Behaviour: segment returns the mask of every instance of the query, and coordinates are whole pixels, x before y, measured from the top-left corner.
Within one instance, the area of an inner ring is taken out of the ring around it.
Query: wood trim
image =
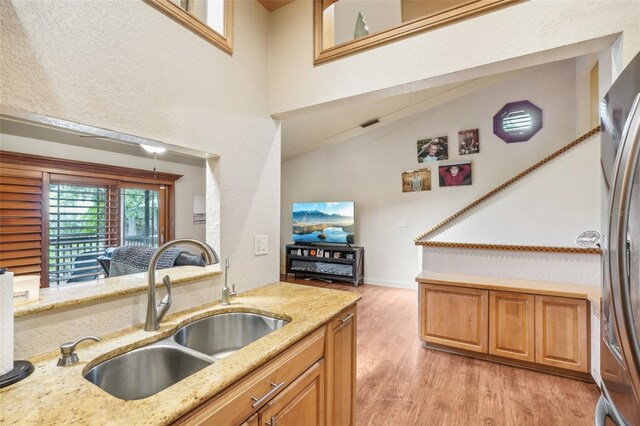
[[[49,157],[3,151],[0,150],[0,162],[11,164],[13,167],[28,170],[76,176],[85,176],[122,181],[144,183],[154,183],[170,185],[182,177],[181,175],[108,165]]]
[[[539,371],[553,374],[558,376],[571,378],[580,380],[585,382],[594,383],[594,380],[590,373],[586,373],[563,369],[546,365],[522,361],[485,353],[474,352],[429,342],[422,342],[423,347],[426,348],[452,354],[467,356],[472,358],[484,360],[517,367],[535,371]]]
[[[60,183],[77,184],[84,184],[109,187],[110,186],[116,186],[119,184],[116,180],[97,178],[82,176],[70,175],[53,173],[49,174],[48,172],[50,182]]]
[[[43,171],[42,176],[43,197],[42,200],[42,217],[43,221],[42,226],[42,235],[41,239],[43,248],[42,251],[42,266],[40,287],[45,288],[50,286],[49,277],[49,247],[50,239],[49,232],[50,234],[49,219],[49,196],[50,174]]]
[[[327,425],[339,425],[352,426],[356,425],[356,403],[357,397],[356,393],[357,347],[356,341],[357,329],[357,305],[353,305],[341,312],[327,323],[325,357],[327,374],[326,379],[326,411]],[[345,398],[346,390],[350,394]],[[340,394],[336,398],[336,392]]]
[[[168,214],[167,221],[167,241],[173,240],[175,235],[175,185],[168,185],[165,190],[167,195],[167,210]]]
[[[322,46],[323,27],[322,26],[323,0],[314,0],[314,65],[316,65],[335,60],[339,58],[389,43],[468,18],[472,16],[484,13],[513,4],[521,2],[523,0],[479,0],[471,1],[423,18],[410,21],[391,29],[325,49]]]
[[[457,243],[430,241],[417,241],[415,245],[431,247],[451,248],[474,249],[499,250],[520,251],[559,253],[590,254],[601,254],[601,250],[597,248],[563,247],[537,246],[504,245],[486,244]]]
[[[590,298],[600,298],[600,287],[586,284],[581,284],[528,280],[483,276],[439,273],[423,271],[416,278],[416,282],[435,285],[482,289],[488,290],[517,293],[522,293],[588,300]]]
[[[600,132],[600,126],[598,126],[556,151],[489,192],[479,198],[441,222],[426,231],[414,239],[415,245],[432,245],[424,241],[419,241],[430,236],[442,228],[504,190],[516,182],[522,179],[549,162],[570,150],[578,146]],[[483,248],[501,247],[502,250],[512,250],[516,247],[523,247],[527,251],[531,251],[531,246],[490,245],[478,244],[452,243],[437,243],[440,244],[461,244],[466,248],[481,248],[479,246],[491,246]],[[535,251],[557,251],[566,252],[566,250],[573,250],[569,252],[583,253],[583,251],[572,251],[581,249],[577,248],[573,249],[563,248],[546,247],[547,250],[532,250]],[[600,254],[599,249],[595,254]]]
[[[169,0],[143,0],[148,4],[183,26],[230,55],[233,55],[233,0],[224,0],[224,11],[225,15],[224,22],[224,34],[220,34],[204,23],[191,13],[183,9]]]

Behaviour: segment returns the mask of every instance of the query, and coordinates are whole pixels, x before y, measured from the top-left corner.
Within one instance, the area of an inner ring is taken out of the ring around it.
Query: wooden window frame
[[[169,0],[143,0],[148,4],[212,44],[229,54],[233,54],[233,0],[224,0],[224,34],[219,33],[204,23],[193,14]]]
[[[122,187],[149,188],[157,189],[158,185],[165,187],[164,201],[166,205],[166,216],[164,220],[164,226],[166,230],[166,241],[173,239],[175,226],[175,183],[182,175],[93,163],[11,152],[0,150],[0,167],[5,166],[15,170],[22,170],[26,174],[42,173],[42,212],[40,218],[42,222],[41,229],[42,238],[41,271],[41,287],[49,287],[49,263],[48,258],[49,236],[49,185],[52,181],[78,184],[82,183],[103,185],[107,184],[118,190]],[[118,234],[118,244],[120,238]]]
[[[314,66],[366,50],[377,47],[446,25],[454,23],[473,16],[524,1],[522,0],[476,0],[449,8],[436,13],[406,22],[398,26],[354,40],[326,48],[323,47],[323,10],[335,2],[330,0],[314,0]]]

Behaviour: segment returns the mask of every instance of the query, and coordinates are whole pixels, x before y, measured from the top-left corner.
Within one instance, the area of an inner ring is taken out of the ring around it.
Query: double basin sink
[[[93,367],[84,374],[85,378],[113,396],[125,400],[134,400],[146,398],[157,393],[276,330],[286,325],[288,321],[254,313],[223,313],[204,318],[183,326],[170,337],[112,358]]]

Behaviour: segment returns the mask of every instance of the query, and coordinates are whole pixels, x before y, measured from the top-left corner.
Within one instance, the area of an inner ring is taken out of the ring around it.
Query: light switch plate
[[[262,235],[258,236],[255,236],[254,243],[254,255],[264,255],[268,254],[268,236],[266,235]]]

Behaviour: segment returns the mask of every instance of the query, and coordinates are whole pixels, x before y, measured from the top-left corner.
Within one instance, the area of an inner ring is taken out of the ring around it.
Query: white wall
[[[587,254],[534,252],[526,252],[495,250],[463,249],[449,248],[423,247],[423,269],[427,271],[453,274],[472,275],[551,282],[572,283],[600,286],[600,255]]]
[[[640,49],[640,1],[530,0],[457,23],[318,66],[313,65],[313,40],[312,1],[298,0],[272,13],[270,52],[270,112],[276,114],[282,114],[306,107],[387,89],[387,93],[371,94],[377,96],[439,85],[520,68],[597,51],[609,46],[614,38],[622,33],[622,61],[625,65]]]
[[[269,13],[257,1],[236,1],[234,8],[234,55],[226,54],[142,1],[114,0],[94,2],[18,0],[0,0],[0,16],[2,27],[0,53],[0,105],[51,116],[148,138],[219,155],[211,171],[213,176],[207,187],[209,200],[219,199],[219,225],[208,223],[206,237],[223,257],[231,257],[230,281],[243,290],[279,280],[279,249],[280,135],[277,122],[269,116],[267,70]],[[253,253],[254,235],[269,235],[269,255],[256,257]],[[217,202],[208,202],[209,218],[215,213]]]
[[[433,241],[459,243],[524,245],[562,247],[576,247],[575,240],[578,235],[587,230],[600,230],[600,198],[599,194],[600,178],[600,137],[596,136],[550,162],[504,190],[427,239]]]
[[[153,159],[134,156],[69,145],[47,141],[5,134],[0,134],[0,146],[1,150],[58,158],[88,162],[99,162],[103,164],[147,170],[153,170],[154,164]],[[205,186],[205,168],[170,162],[158,160],[156,170],[160,172],[164,172],[182,175],[175,185],[175,238],[190,237],[202,240],[206,238],[204,224],[193,225],[193,195],[204,195],[206,191]]]
[[[293,202],[351,200],[356,202],[356,243],[365,247],[365,282],[407,287],[414,287],[414,277],[421,271],[421,253],[412,241],[415,237],[469,203],[576,138],[576,100],[575,60],[568,60],[531,69],[495,86],[482,89],[468,96],[396,122],[353,139],[284,163],[282,169],[281,239],[283,244],[291,241],[291,206]],[[438,188],[437,170],[432,166],[432,190],[428,192],[401,193],[401,171],[418,168],[416,140],[443,135],[449,136],[449,152],[451,160],[471,160],[473,164],[473,186]],[[492,134],[492,116],[507,102],[528,99],[543,110],[543,128],[528,142],[507,144]],[[457,154],[457,131],[472,128],[480,128],[480,154],[463,156]],[[549,232],[565,232],[550,223]],[[397,220],[407,220],[407,227],[397,227]]]

